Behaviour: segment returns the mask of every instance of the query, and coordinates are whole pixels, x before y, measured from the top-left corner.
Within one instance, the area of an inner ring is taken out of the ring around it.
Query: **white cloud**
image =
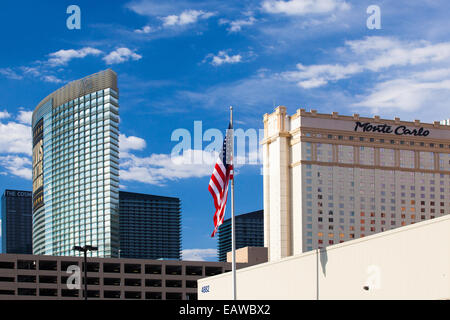
[[[185,249],[183,250],[182,251],[182,260],[187,261],[207,261],[207,260],[211,261],[211,258],[217,258],[217,250],[215,249]]]
[[[126,152],[132,150],[142,150],[146,147],[146,143],[144,139],[135,136],[131,136],[127,137],[126,135],[120,133],[119,138],[119,142],[120,152]]]
[[[366,37],[364,40],[346,41],[346,46],[337,50],[337,52],[342,59],[352,60],[352,62],[337,64],[321,64],[306,66],[301,63],[297,64],[297,70],[281,73],[281,77],[286,80],[298,82],[299,86],[306,89],[314,88],[326,85],[329,81],[336,81],[348,78],[366,71],[379,72],[389,68],[409,66],[415,66],[439,63],[450,63],[450,42],[432,44],[423,41],[403,42],[392,38],[382,37]]]
[[[131,59],[136,61],[141,59],[143,55],[140,55],[125,47],[121,47],[111,52],[102,59],[108,64],[117,64],[125,62]]]
[[[0,119],[5,119],[10,117],[11,116],[5,109],[4,111],[0,111]]]
[[[59,84],[57,83],[61,83],[64,81],[60,79],[53,75],[45,75],[41,77],[42,80],[46,82],[54,83]]]
[[[448,102],[450,99],[450,76],[442,71],[435,71],[434,81],[431,73],[417,73],[411,74],[406,78],[397,78],[381,82],[375,85],[366,96],[360,97],[360,101],[356,102],[353,106],[362,107],[366,107],[375,113],[382,111],[385,113],[395,110],[410,112],[420,112],[424,114],[420,119],[427,119],[433,121],[428,117],[431,113],[434,117],[434,121],[440,114],[442,119],[448,118],[450,114],[450,108]],[[440,78],[435,76],[440,74]]]
[[[13,70],[10,68],[0,68],[0,75],[2,75],[9,79],[18,80],[24,79],[22,78],[24,77],[18,74]]]
[[[443,42],[434,44],[424,41],[414,41],[410,42],[397,40],[392,38],[382,37],[368,37],[362,40],[348,41],[345,43],[351,50],[355,54],[363,59],[363,63],[365,68],[372,71],[377,71],[394,66],[411,66],[428,63],[436,63],[444,61],[449,61],[450,57],[450,42]]]
[[[211,12],[207,12],[200,10],[185,10],[179,15],[170,15],[161,18],[163,22],[163,25],[167,27],[174,26],[181,26],[195,23],[200,19],[207,19],[215,15]]]
[[[142,27],[144,28],[134,30],[135,33],[142,34],[148,34],[154,31],[155,30],[151,27],[147,25],[147,26]]]
[[[242,61],[242,57],[240,54],[229,56],[231,55],[228,55],[227,51],[219,51],[218,55],[210,54],[205,57],[204,61],[210,60],[210,63],[215,66],[219,66],[225,64],[233,64],[238,63]]]
[[[41,75],[41,71],[36,67],[31,67],[23,66],[25,67],[20,67],[24,75],[30,75],[35,77],[39,77]]]
[[[6,71],[2,73],[2,71],[0,68],[0,74],[4,74],[7,78],[15,80],[21,80],[26,77],[30,77],[37,78],[41,80],[46,82],[57,83],[62,83],[63,81],[55,76],[50,74],[48,69],[45,65],[41,65],[37,67],[32,67],[24,66],[18,67],[14,70],[10,68],[6,69]],[[51,66],[55,66],[51,63],[56,63],[56,61],[48,64]]]
[[[33,111],[27,111],[21,110],[20,112],[19,110],[19,115],[17,116],[17,120],[22,123],[24,124],[31,125]]]
[[[26,122],[29,124],[25,124],[12,121],[5,123],[0,122],[0,166],[6,170],[6,172],[1,172],[1,175],[10,174],[31,180],[31,163],[32,145],[31,120],[28,122],[29,115],[27,111],[20,111],[17,119],[22,122]],[[7,113],[9,119],[11,115],[5,111],[2,113]]]
[[[26,125],[19,123],[13,122],[9,122],[5,124],[0,122],[0,153],[11,153],[24,154],[31,155],[32,144],[31,131],[31,125]]]
[[[360,65],[351,63],[353,64],[343,66],[338,64],[334,65],[327,64],[325,65],[319,65],[305,66],[299,63],[297,66],[298,71],[285,72],[281,75],[287,80],[298,81],[298,85],[306,89],[318,87],[326,84],[330,81],[335,81],[346,78],[360,72],[364,69]]]
[[[251,16],[247,19],[240,19],[232,21],[225,19],[220,19],[219,22],[220,25],[226,24],[230,27],[226,29],[230,32],[237,32],[241,31],[242,27],[245,26],[249,26],[254,24],[257,20],[252,16]]]
[[[163,1],[141,0],[131,1],[124,6],[137,14],[150,17],[165,15],[173,11],[174,7],[181,1],[177,0],[173,1],[167,0]]]
[[[98,56],[103,52],[95,48],[90,47],[86,47],[78,50],[71,49],[65,50],[60,50],[56,52],[49,54],[49,58],[48,63],[52,66],[58,66],[65,65],[71,60],[77,58],[83,58],[90,55]]]
[[[168,181],[174,181],[189,178],[197,178],[211,175],[213,166],[217,157],[217,153],[213,152],[208,152],[200,150],[193,150],[189,149],[184,151],[182,155],[162,154],[153,154],[147,157],[138,157],[132,154],[124,152],[121,153],[120,178],[124,181],[135,181],[155,185],[163,185]]]
[[[333,12],[335,11],[348,10],[351,6],[346,2],[342,0],[291,0],[287,1],[277,0],[267,0],[263,2],[262,7],[265,12],[275,14],[297,15],[301,16],[311,14],[323,14]]]
[[[6,168],[10,173],[14,175],[28,180],[32,180],[31,157],[22,157],[15,155],[8,155],[6,156],[0,156],[0,165]]]
[[[361,92],[352,94],[345,102],[350,112],[366,112],[370,110],[374,115],[383,112],[383,116],[399,116],[404,119],[420,119],[424,121],[432,121],[450,118],[450,108],[448,102],[450,98],[450,42],[442,42],[434,43],[418,40],[410,41],[400,40],[390,37],[367,37],[360,40],[345,41],[345,46],[338,48],[334,51],[334,58],[338,63],[317,64],[306,66],[300,63],[294,71],[283,72],[275,77],[296,84],[302,88],[307,89],[323,87],[330,82],[336,82],[343,79],[358,79],[361,83]],[[333,91],[327,90],[325,95],[332,95]],[[326,91],[315,91],[315,95]],[[357,85],[357,80],[352,82]]]

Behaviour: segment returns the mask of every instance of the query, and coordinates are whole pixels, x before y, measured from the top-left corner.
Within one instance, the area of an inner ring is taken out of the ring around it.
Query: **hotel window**
[[[347,146],[339,145],[338,148],[338,159],[339,163],[353,163],[354,161],[354,150],[352,146]]]
[[[317,161],[324,162],[332,162],[333,160],[333,149],[331,144],[317,144]]]
[[[374,148],[364,147],[360,147],[360,163],[366,165],[374,165]]]
[[[391,167],[395,165],[395,151],[392,149],[387,149],[381,148],[380,151],[380,162],[381,166],[391,166]]]

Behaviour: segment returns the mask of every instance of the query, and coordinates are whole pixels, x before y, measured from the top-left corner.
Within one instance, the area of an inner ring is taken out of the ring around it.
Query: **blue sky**
[[[428,122],[450,118],[450,36],[449,1],[426,1],[273,0],[221,1],[47,1],[4,1],[0,10],[0,32],[2,43],[0,54],[0,192],[7,188],[31,190],[31,154],[30,115],[35,106],[48,94],[66,83],[110,67],[118,74],[120,94],[121,168],[121,187],[128,191],[180,197],[182,201],[183,247],[187,259],[215,259],[216,239],[211,239],[213,204],[207,188],[212,168],[211,164],[175,165],[170,156],[178,141],[171,141],[171,134],[177,129],[186,129],[193,134],[195,121],[202,121],[203,131],[213,128],[225,130],[228,119],[228,105],[234,105],[235,128],[261,130],[263,113],[271,113],[276,105],[285,105],[291,115],[300,107],[326,113],[337,111],[344,114],[379,115],[385,118],[420,119]],[[236,213],[243,213],[263,208],[261,164],[246,164],[238,167],[236,178]],[[66,26],[67,6],[77,4],[81,10],[81,30],[69,30]],[[367,29],[366,22],[369,16],[366,12],[369,5],[378,5],[381,12],[381,29]],[[206,141],[202,146],[191,146],[196,152],[205,152]]]

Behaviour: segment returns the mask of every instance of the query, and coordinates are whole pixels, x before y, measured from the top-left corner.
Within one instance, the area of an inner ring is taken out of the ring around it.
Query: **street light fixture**
[[[75,246],[74,245],[73,250],[81,252],[85,253],[84,254],[84,286],[85,300],[87,300],[87,252],[90,251],[97,251],[99,247],[95,247],[90,245],[86,245],[82,247],[80,246]]]

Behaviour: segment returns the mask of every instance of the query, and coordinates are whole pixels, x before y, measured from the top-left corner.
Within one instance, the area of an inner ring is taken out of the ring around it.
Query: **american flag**
[[[211,237],[214,237],[219,227],[223,222],[224,218],[228,193],[228,189],[229,181],[233,179],[233,166],[232,162],[233,140],[233,131],[231,122],[230,122],[225,139],[224,139],[222,152],[220,154],[215,165],[213,173],[210,180],[208,189],[210,192],[214,200],[214,205],[216,210],[214,216],[214,230]]]

